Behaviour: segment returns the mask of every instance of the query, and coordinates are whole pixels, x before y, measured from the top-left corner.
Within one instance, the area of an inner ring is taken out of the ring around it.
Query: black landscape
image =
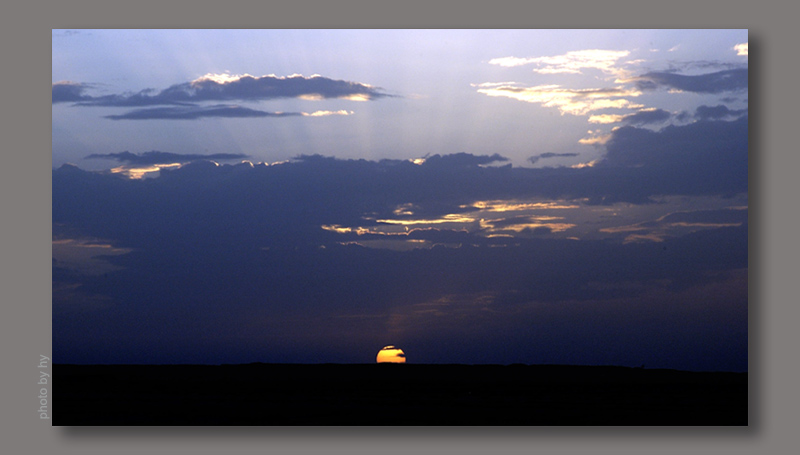
[[[286,426],[355,425],[363,426],[406,425],[448,426],[541,425],[599,426],[742,426],[748,424],[748,373],[703,372],[606,366],[534,365],[336,364],[273,364],[255,363],[236,365],[54,365],[53,424],[57,426],[84,426],[261,425]]]

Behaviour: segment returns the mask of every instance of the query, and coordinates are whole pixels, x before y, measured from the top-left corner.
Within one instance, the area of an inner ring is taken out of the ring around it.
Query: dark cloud
[[[732,110],[723,105],[711,106],[702,105],[697,108],[695,112],[695,118],[700,120],[719,119],[723,119],[737,117],[747,114],[747,109],[736,110]]]
[[[190,105],[203,102],[256,101],[285,98],[335,99],[336,98],[370,100],[393,96],[376,87],[358,82],[336,80],[320,76],[303,77],[299,75],[287,77],[267,76],[257,77],[247,75],[225,82],[221,82],[208,78],[201,78],[195,81],[177,84],[160,91],[148,89],[135,93],[110,95],[95,97],[84,97],[76,101],[83,106],[106,106],[125,107],[167,105]]]
[[[191,120],[208,117],[245,118],[278,117],[300,116],[302,113],[292,112],[268,112],[257,110],[235,105],[214,105],[212,106],[192,106],[160,107],[135,110],[119,115],[109,115],[104,118],[115,120],[150,120],[154,119],[167,120]]]
[[[52,84],[52,104],[67,102],[78,102],[91,100],[93,98],[85,94],[85,92],[90,86],[86,84],[73,83],[69,82],[61,82]]]
[[[575,157],[579,155],[576,153],[556,153],[548,152],[529,157],[528,160],[531,164],[535,164],[537,162],[541,159],[545,159],[559,157]]]
[[[648,110],[642,110],[624,117],[622,121],[627,124],[637,126],[662,123],[670,119],[672,115],[669,112],[662,109],[650,109]]]
[[[651,90],[660,87],[666,87],[689,92],[702,93],[719,93],[743,90],[748,90],[748,70],[740,68],[698,75],[684,75],[668,72],[653,72],[647,73],[637,78],[636,83],[641,90]]]
[[[154,151],[138,154],[128,152],[90,155],[86,158],[108,158],[131,164],[160,164],[201,160],[174,170],[162,169],[160,177],[143,182],[85,172],[69,166],[54,171],[53,219],[78,223],[97,222],[95,237],[121,239],[121,234],[141,222],[126,218],[140,211],[156,211],[173,224],[192,223],[188,231],[202,233],[207,225],[209,238],[216,237],[205,216],[219,217],[243,239],[257,234],[260,246],[275,248],[288,243],[320,244],[342,235],[321,229],[322,225],[363,226],[366,216],[375,219],[396,218],[397,206],[413,206],[414,217],[433,219],[448,214],[470,212],[475,201],[536,198],[587,199],[594,203],[626,202],[648,203],[657,195],[729,195],[747,192],[747,118],[731,122],[698,122],[684,126],[672,126],[656,131],[626,126],[613,131],[604,159],[589,169],[488,167],[484,165],[505,160],[499,155],[432,155],[422,165],[403,160],[342,160],[316,155],[300,157],[282,165],[217,166],[203,160],[241,159],[240,154],[186,155]],[[415,231],[408,238],[429,238],[438,241],[469,241],[463,233],[432,229]],[[185,195],[198,194],[176,206],[167,206],[164,197],[179,188]],[[208,212],[215,207],[235,215],[249,213],[247,222],[229,224],[233,218],[225,214]],[[146,240],[135,236],[158,227],[132,231],[129,247]],[[507,223],[525,222],[511,218]],[[120,212],[121,218],[108,215]]]
[[[747,116],[734,121],[700,121],[684,126],[669,126],[658,131],[628,126],[616,129],[606,145],[606,154],[594,167],[540,169],[486,166],[507,160],[499,155],[432,155],[422,165],[403,160],[343,160],[315,155],[298,157],[292,162],[274,166],[259,165],[240,169],[228,165],[199,167],[187,166],[173,170],[161,169],[161,177],[144,185],[155,193],[168,191],[174,187],[195,187],[220,185],[237,189],[235,203],[256,200],[265,215],[283,206],[291,213],[308,215],[302,228],[296,223],[287,224],[285,235],[299,234],[305,229],[318,233],[322,224],[359,225],[366,213],[378,218],[393,218],[397,207],[412,204],[415,216],[429,218],[468,211],[475,201],[518,198],[587,199],[595,203],[627,202],[648,203],[657,195],[729,195],[748,192],[748,141]],[[181,155],[153,151],[138,155],[128,152],[90,155],[91,158],[110,158],[133,164],[159,164],[201,159],[239,159],[240,155]],[[60,194],[70,194],[70,183],[75,173],[66,168],[54,172],[54,187],[62,183],[67,186]],[[265,235],[282,226],[281,217],[262,219]],[[207,202],[233,208],[227,199]],[[78,173],[88,180],[103,179],[91,173]],[[98,195],[109,195],[115,192],[97,187]],[[113,178],[106,184],[126,186]],[[145,182],[130,182],[131,189]],[[54,201],[54,214],[62,207]],[[156,200],[152,207],[162,204]]]
[[[747,65],[740,62],[725,62],[717,60],[668,60],[668,68],[663,71],[666,72],[674,73],[681,72],[697,72],[702,71],[706,72],[714,70],[730,70],[747,68]]]
[[[675,119],[679,122],[685,122],[693,120],[694,118],[693,114],[685,110],[675,114]]]
[[[395,217],[397,207],[409,207],[417,218],[471,211],[475,201],[539,197],[648,202],[652,195],[722,194],[747,190],[747,118],[731,122],[706,121],[654,131],[628,126],[613,131],[604,161],[593,168],[524,168],[486,166],[506,160],[501,155],[432,155],[422,165],[404,160],[344,160],[310,154],[280,165],[218,165],[201,160],[141,181],[64,166],[52,173],[52,214],[54,239],[93,239],[75,247],[109,244],[128,253],[93,257],[111,264],[101,273],[83,276],[55,261],[53,268],[53,357],[64,363],[119,363],[356,362],[371,361],[379,348],[391,343],[401,346],[419,363],[452,361],[454,354],[460,362],[588,363],[599,362],[697,369],[747,369],[747,333],[747,222],[732,226],[726,221],[746,219],[746,211],[673,213],[661,222],[727,225],[653,242],[623,244],[619,241],[558,239],[545,225],[513,237],[488,238],[479,231],[450,228],[445,224],[399,232],[392,240],[444,244],[404,251],[361,247],[353,242],[390,237],[357,232],[339,233],[321,226],[374,226],[379,219]],[[212,156],[150,154],[104,154],[128,164]],[[536,219],[511,215],[495,224],[509,227]]]
[[[683,126],[670,125],[658,131],[654,131],[628,126],[615,130],[606,145],[607,152],[604,159],[596,165],[598,172],[608,171],[617,175],[618,185],[610,185],[610,196],[627,200],[636,199],[635,195],[656,194],[732,194],[748,191],[748,128],[747,115],[734,121],[699,121]]]
[[[156,151],[145,152],[137,154],[126,151],[126,152],[102,154],[93,154],[86,156],[86,159],[112,159],[121,162],[136,165],[168,164],[173,163],[185,163],[197,160],[234,160],[247,158],[247,155],[243,154],[220,153],[216,154],[184,154]]]

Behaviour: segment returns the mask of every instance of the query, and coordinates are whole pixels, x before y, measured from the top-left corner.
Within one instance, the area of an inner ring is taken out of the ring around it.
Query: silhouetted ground
[[[524,365],[430,365],[396,364],[341,365],[249,364],[213,366],[191,365],[138,366],[134,365],[53,365],[53,424],[58,426],[91,425],[493,425],[748,425],[747,373],[706,373],[619,367]]]

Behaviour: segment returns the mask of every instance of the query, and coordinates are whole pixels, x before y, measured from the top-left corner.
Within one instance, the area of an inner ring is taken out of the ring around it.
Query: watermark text
[[[39,401],[39,407],[38,411],[40,419],[50,419],[50,398],[48,394],[49,389],[48,385],[51,378],[50,374],[46,372],[50,361],[49,357],[40,354],[40,358],[38,367],[39,369],[39,377],[38,384],[40,388],[38,397]]]

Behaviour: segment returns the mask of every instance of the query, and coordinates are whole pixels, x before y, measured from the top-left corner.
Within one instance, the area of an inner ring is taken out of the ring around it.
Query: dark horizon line
[[[379,365],[405,365],[439,367],[544,367],[571,368],[611,368],[637,370],[683,372],[694,373],[729,373],[748,374],[748,370],[739,371],[731,370],[683,370],[675,368],[636,366],[615,365],[611,364],[596,365],[580,364],[528,364],[519,362],[509,363],[447,363],[373,362],[350,363],[334,362],[305,363],[285,362],[258,362],[236,363],[156,363],[152,364],[134,363],[60,363],[54,362],[52,366],[89,367],[185,367],[191,366],[210,367],[270,366],[356,366]]]

